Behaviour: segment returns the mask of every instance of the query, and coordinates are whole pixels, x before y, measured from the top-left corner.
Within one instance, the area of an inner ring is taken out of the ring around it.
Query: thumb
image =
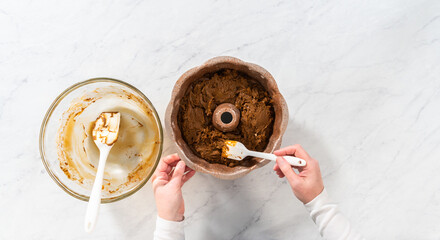
[[[297,183],[300,181],[300,177],[296,174],[292,168],[292,166],[282,157],[277,157],[276,161],[280,169],[286,177],[290,184],[293,186],[293,184]]]
[[[181,184],[182,182],[182,177],[183,177],[186,165],[185,164],[181,159],[177,164],[174,170],[171,180],[171,182],[174,182],[176,184]]]

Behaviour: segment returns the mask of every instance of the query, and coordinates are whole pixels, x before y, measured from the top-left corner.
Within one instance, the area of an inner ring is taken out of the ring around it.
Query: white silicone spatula
[[[100,155],[98,168],[89,201],[85,217],[85,231],[90,232],[94,229],[101,202],[101,195],[103,178],[106,161],[110,151],[116,141],[118,137],[119,128],[120,122],[120,113],[116,112],[103,112],[97,119],[93,131],[93,138],[95,143],[100,151]]]
[[[249,156],[261,158],[266,159],[273,161],[276,161],[277,156],[273,154],[253,151],[247,149],[242,143],[237,141],[227,140],[222,150],[222,156],[226,158],[237,160],[242,160],[246,157]],[[282,156],[285,160],[289,162],[290,165],[294,166],[301,167],[306,165],[306,161],[302,159],[296,157],[290,156]]]

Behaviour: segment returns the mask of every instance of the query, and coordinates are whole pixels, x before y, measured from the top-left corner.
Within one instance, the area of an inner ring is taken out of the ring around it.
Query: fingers
[[[285,176],[282,172],[278,165],[279,164],[275,164],[273,168],[273,169],[279,177],[279,178],[283,178]]]
[[[194,170],[189,167],[187,165],[185,168],[185,173],[190,172],[188,171]]]
[[[300,181],[301,180],[299,176],[295,173],[291,166],[284,158],[280,157],[279,157],[276,159],[278,167],[285,176],[291,185],[296,183]]]
[[[156,170],[156,172],[166,172],[168,175],[172,169],[177,163],[180,159],[180,157],[176,154],[171,154],[173,155],[169,155],[161,159]]]
[[[274,151],[274,154],[280,156],[288,155],[292,155],[296,157],[301,158],[305,160],[307,160],[311,159],[311,158],[307,152],[303,149],[301,145],[297,144],[290,146]]]
[[[279,170],[279,166],[275,163],[274,167],[273,168],[274,172],[275,171]]]
[[[160,177],[168,181],[168,178],[171,177],[171,179],[176,179],[180,181],[184,180],[183,177],[185,177],[185,182],[189,180],[195,174],[194,170],[186,166],[185,164],[180,158],[177,154],[171,154],[161,159],[156,170],[154,176],[153,174],[152,180],[153,184],[156,179]]]
[[[175,182],[177,184],[181,184],[182,182],[182,178],[183,178],[186,166],[184,162],[183,161],[179,161],[176,166],[173,173],[171,178],[171,182]]]
[[[188,180],[194,176],[196,172],[194,171],[196,170],[192,170],[192,169],[186,173],[183,177],[182,180],[182,184],[185,184]]]
[[[165,185],[168,181],[168,174],[167,174],[164,172],[157,172],[153,177],[152,181],[153,185],[153,190],[154,192],[156,188]]]
[[[171,164],[180,160],[180,157],[176,154],[178,153],[174,153],[174,154],[169,155],[163,158],[163,161],[168,164]]]
[[[175,168],[178,163],[179,162],[175,162],[171,164],[168,167],[166,172],[167,172],[169,176],[172,176],[174,172]],[[191,170],[193,170],[187,166],[186,165],[184,173],[186,173],[190,171]]]
[[[176,166],[178,162],[175,162],[169,165],[168,166],[166,172],[167,173],[169,174],[167,175],[172,175],[173,171]]]

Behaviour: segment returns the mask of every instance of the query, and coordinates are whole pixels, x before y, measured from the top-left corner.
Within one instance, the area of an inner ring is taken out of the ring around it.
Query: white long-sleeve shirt
[[[323,192],[316,197],[304,206],[309,212],[311,217],[317,226],[322,237],[328,240],[359,240],[364,239],[361,235],[351,228],[350,224],[346,218],[339,212],[336,205],[331,203],[325,188]],[[154,233],[154,240],[185,240],[183,222],[176,222],[164,220],[158,216],[156,223],[156,229]]]
[[[157,217],[156,224],[156,228],[154,234],[154,239],[157,240],[183,240],[185,239],[183,221],[180,222],[170,221],[163,219],[158,216]]]

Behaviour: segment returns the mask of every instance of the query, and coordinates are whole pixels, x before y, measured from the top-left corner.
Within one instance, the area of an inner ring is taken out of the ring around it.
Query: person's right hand
[[[299,175],[293,170],[291,165],[282,157],[278,157],[275,164],[274,169],[280,178],[286,177],[295,195],[299,200],[305,204],[311,201],[323,191],[324,187],[318,161],[310,157],[306,151],[298,144],[293,145],[276,151],[273,153],[278,156],[284,156],[288,155],[297,157],[302,159],[306,161],[306,166],[302,167],[294,167],[299,170]]]

